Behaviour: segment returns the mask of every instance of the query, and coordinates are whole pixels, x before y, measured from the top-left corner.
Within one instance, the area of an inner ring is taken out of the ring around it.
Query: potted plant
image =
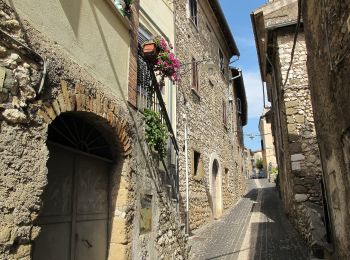
[[[179,80],[180,62],[175,56],[173,52],[173,46],[167,42],[164,38],[156,37],[153,41],[145,43],[143,47],[144,54],[147,60],[150,62],[157,74],[161,76],[161,80],[160,84],[163,85],[164,83],[164,78],[167,77],[171,79],[171,80],[175,82]]]
[[[153,65],[155,64],[158,54],[158,52],[156,44],[154,41],[148,41],[150,42],[145,42],[143,45],[143,53],[146,60]]]

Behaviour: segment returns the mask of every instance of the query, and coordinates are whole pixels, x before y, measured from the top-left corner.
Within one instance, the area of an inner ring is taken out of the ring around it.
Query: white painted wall
[[[130,43],[129,30],[123,22],[121,18],[106,0],[7,0],[7,3],[11,6],[19,13],[20,17],[27,20],[36,28],[41,32],[47,35],[51,40],[56,42],[69,53],[76,62],[96,76],[102,83],[110,87],[112,91],[120,95],[122,90],[127,98],[129,49]]]

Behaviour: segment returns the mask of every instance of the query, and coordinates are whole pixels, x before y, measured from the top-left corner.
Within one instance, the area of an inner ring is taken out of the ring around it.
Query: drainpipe
[[[189,183],[188,164],[188,154],[187,133],[187,119],[186,114],[183,115],[185,126],[185,164],[186,182],[186,221],[186,233],[188,236],[189,232]]]

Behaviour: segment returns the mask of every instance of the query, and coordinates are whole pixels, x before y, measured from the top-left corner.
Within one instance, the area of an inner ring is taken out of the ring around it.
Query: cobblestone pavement
[[[190,238],[191,252],[191,259],[199,260],[203,259],[210,260],[246,260],[250,259],[259,260],[271,259],[280,260],[301,260],[308,259],[307,254],[307,249],[302,239],[288,221],[283,213],[281,203],[274,185],[269,183],[266,179],[257,179],[253,180],[247,180],[247,193],[236,205],[225,214],[221,220],[214,221],[198,231]]]

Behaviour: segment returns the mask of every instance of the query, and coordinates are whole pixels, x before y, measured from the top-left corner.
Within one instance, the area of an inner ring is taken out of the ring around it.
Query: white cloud
[[[261,116],[261,115],[263,111],[263,92],[260,74],[259,72],[246,71],[245,73],[243,70],[243,75],[245,86],[246,93],[248,104],[248,118]]]

